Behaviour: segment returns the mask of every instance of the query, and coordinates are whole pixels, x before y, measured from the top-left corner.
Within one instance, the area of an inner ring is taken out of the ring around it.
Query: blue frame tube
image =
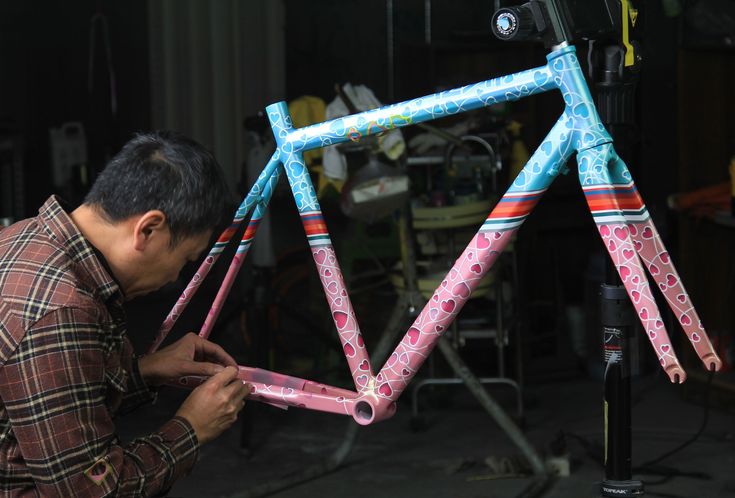
[[[436,119],[492,105],[498,103],[512,101],[558,88],[548,65],[474,84],[370,110],[297,129],[290,128],[289,123],[280,121],[283,117],[283,113],[279,107],[285,104],[281,102],[265,107],[268,115],[274,125],[274,133],[280,148],[288,152],[305,151],[345,142],[349,140],[356,141],[363,137],[389,130]]]

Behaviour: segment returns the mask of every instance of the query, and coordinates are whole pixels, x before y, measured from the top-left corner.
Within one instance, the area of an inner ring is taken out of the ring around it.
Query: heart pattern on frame
[[[405,388],[409,379],[406,372],[416,372],[449,324],[454,320],[476,285],[495,261],[502,250],[509,241],[515,230],[500,232],[478,233],[455,262],[453,266],[436,290],[397,347],[399,359],[405,354],[407,361],[402,363],[393,361],[388,362],[382,372],[385,376],[386,385],[390,385],[390,396],[397,397]],[[379,395],[384,395],[378,390]]]
[[[652,222],[650,219],[634,224],[638,235],[634,237],[635,246],[639,256],[662,292],[666,300],[700,358],[707,363],[720,363],[707,336],[694,332],[698,330],[703,331],[700,319],[692,306],[682,282],[677,273],[670,256]]]
[[[701,357],[712,350],[700,321],[645,209],[625,165],[615,155],[607,133],[601,124],[583,130],[582,121],[592,117],[593,108],[578,95],[561,88],[568,109],[553,134],[539,147],[539,159],[531,162],[513,183],[524,187],[523,192],[542,187],[544,171],[540,159],[543,154],[560,159],[567,151],[559,151],[564,147],[577,148],[580,180],[584,186],[603,187],[617,192],[622,208],[597,226],[650,338],[658,348],[659,360],[666,369],[677,362],[644,273],[647,269],[664,294]],[[488,230],[486,226],[471,242],[471,249],[458,258],[451,273],[424,308],[387,362],[385,371],[377,374],[378,388],[368,374],[370,368],[364,343],[331,245],[312,245],[312,250],[332,316],[358,388],[374,388],[380,398],[394,399],[403,391],[412,374],[424,360],[440,335],[457,315],[479,279],[491,266],[514,230]],[[461,112],[465,99],[480,97],[481,102],[489,103],[502,96],[515,99],[545,90],[542,85],[561,84],[561,73],[571,66],[578,70],[578,60],[569,53],[553,60],[547,68],[529,71],[522,81],[515,81],[512,75],[458,89],[446,103],[417,108],[419,100],[411,101],[394,117],[406,123]],[[291,135],[293,125],[289,114],[269,105],[268,111],[276,137],[284,142],[274,156],[286,154],[284,161],[299,212],[318,210],[318,203],[300,152],[309,145],[306,131],[302,138]],[[337,118],[319,140],[323,145],[339,142],[345,137],[356,139],[364,132],[359,128],[370,123],[390,127],[394,125],[383,116],[373,123],[367,113],[359,117],[357,126]],[[313,400],[297,398],[293,388],[257,385],[256,391],[273,395],[294,406],[313,407]],[[335,400],[348,412],[349,397],[339,396]],[[181,298],[188,301],[197,289],[187,287]],[[248,250],[237,253],[234,262],[240,262]],[[210,254],[204,261],[210,265],[217,259]],[[253,192],[263,196],[262,182]],[[202,278],[198,271],[192,282],[197,284]],[[207,317],[216,317],[215,305]],[[180,315],[181,308],[170,314],[174,318]],[[395,403],[390,403],[389,410],[395,410]],[[691,331],[697,326],[700,333]]]

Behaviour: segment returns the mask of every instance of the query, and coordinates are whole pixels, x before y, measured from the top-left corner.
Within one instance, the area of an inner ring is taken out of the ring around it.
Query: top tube
[[[498,103],[518,100],[524,97],[541,93],[557,88],[548,65],[532,69],[410,100],[308,126],[288,132],[287,124],[279,120],[272,119],[274,113],[280,114],[277,109],[280,103],[272,104],[266,107],[273,124],[275,137],[279,145],[289,152],[300,152],[348,141],[359,141],[362,137],[393,129],[407,126],[493,105]]]
[[[279,148],[288,153],[300,152],[345,142],[349,140],[357,142],[363,137],[398,128],[453,115],[503,102],[510,102],[558,88],[562,93],[573,149],[580,150],[612,141],[600,120],[578,60],[574,46],[564,46],[547,54],[547,65],[433,94],[296,129],[292,128],[284,102],[279,102],[266,107]]]

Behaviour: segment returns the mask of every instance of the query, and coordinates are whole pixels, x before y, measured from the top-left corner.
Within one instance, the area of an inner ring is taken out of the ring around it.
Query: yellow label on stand
[[[608,444],[608,404],[606,400],[604,400],[604,463],[607,464]]]

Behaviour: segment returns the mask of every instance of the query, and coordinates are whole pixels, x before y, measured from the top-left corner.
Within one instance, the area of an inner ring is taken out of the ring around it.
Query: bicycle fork
[[[687,377],[675,353],[649,285],[646,270],[658,286],[699,357],[708,370],[720,370],[722,362],[715,352],[686,290],[624,162],[615,152],[611,142],[579,151],[577,157],[580,181],[591,213],[607,250],[663,369],[673,383],[682,383]]]

